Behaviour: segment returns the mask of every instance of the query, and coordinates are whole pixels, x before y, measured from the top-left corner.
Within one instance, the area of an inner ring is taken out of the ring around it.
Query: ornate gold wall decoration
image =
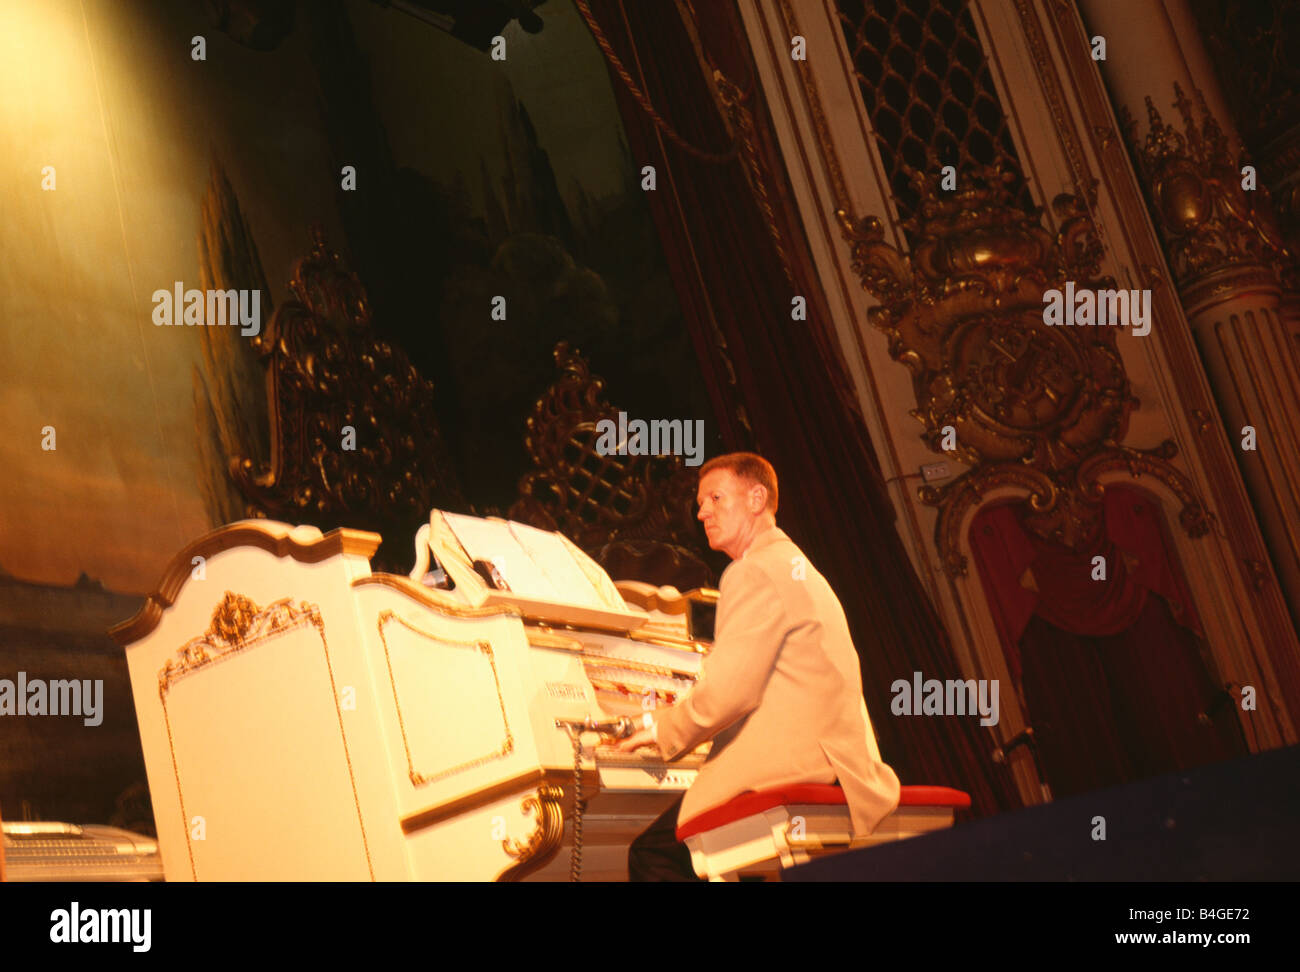
[[[374,511],[425,513],[436,506],[462,506],[443,446],[434,407],[433,386],[413,368],[404,352],[377,337],[371,329],[367,297],[361,283],[315,229],[312,253],[297,262],[289,285],[296,299],[279,307],[261,334],[251,339],[266,365],[273,440],[269,464],[242,457],[231,460],[231,475],[249,500],[249,516],[271,515],[295,522],[308,522],[317,515]],[[354,448],[345,447],[345,426],[355,430]]]
[[[538,401],[527,421],[526,448],[535,468],[520,481],[519,498],[508,513],[509,518],[563,533],[599,560],[599,549],[621,540],[674,545],[678,556],[703,566],[700,532],[694,516],[697,477],[680,456],[638,456],[600,455],[597,450],[598,423],[606,418],[617,423],[619,410],[604,400],[604,380],[592,374],[581,354],[563,342],[553,352],[561,375]]]
[[[1090,540],[1101,523],[1099,475],[1117,468],[1162,479],[1183,501],[1182,525],[1193,536],[1206,532],[1210,519],[1186,478],[1168,463],[1177,451],[1171,440],[1146,450],[1122,446],[1130,411],[1137,407],[1116,344],[1115,326],[1048,327],[1043,321],[1044,291],[1074,281],[1078,289],[1115,289],[1114,280],[1098,276],[1102,249],[1082,200],[1064,193],[1052,202],[1059,229],[1054,237],[1040,225],[1040,210],[1026,214],[1013,204],[1010,176],[993,166],[961,174],[958,191],[940,195],[934,181],[915,177],[919,213],[908,221],[909,237],[918,241],[909,257],[886,243],[880,221],[872,216],[853,224],[842,211],[839,215],[864,287],[882,302],[868,313],[870,322],[888,336],[891,355],[911,371],[917,407],[911,413],[924,425],[923,439],[938,453],[947,427],[954,429],[956,447],[949,455],[973,467],[949,485],[920,488],[919,499],[940,509],[935,538],[949,574],[964,575],[967,561],[959,552],[962,519],[990,490],[1006,486],[1020,490],[1031,503],[1030,527],[1042,537],[1073,547]]]
[[[497,880],[503,882],[517,881],[544,866],[557,850],[563,837],[563,813],[562,808],[563,788],[552,785],[543,785],[533,794],[524,799],[522,807],[525,816],[535,816],[537,820],[535,828],[527,840],[522,842],[507,838],[502,841],[503,849],[512,857],[517,858],[517,862],[501,873]]]
[[[1189,306],[1217,296],[1266,283],[1277,285],[1290,274],[1291,258],[1267,205],[1255,204],[1264,188],[1248,192],[1242,188],[1241,164],[1233,156],[1224,135],[1197,92],[1201,119],[1198,125],[1191,102],[1178,84],[1174,84],[1175,105],[1183,121],[1183,132],[1164,122],[1150,95],[1145,99],[1150,127],[1143,142],[1138,143],[1136,121],[1123,105],[1119,110],[1121,123],[1150,198],[1151,210],[1160,231],[1176,282]],[[1243,271],[1252,279],[1242,280]]]
[[[1014,0],[1015,5],[1033,61],[1036,73],[1051,113],[1059,143],[1069,162],[1075,193],[1078,197],[1085,195],[1085,187],[1092,185],[1094,178],[1078,135],[1075,130],[1073,116],[1067,108],[1064,91],[1057,77],[1047,40],[1039,23],[1031,8],[1030,0]],[[1064,7],[1067,15],[1074,18],[1076,14],[1073,4],[1058,3],[1058,17]],[[1093,126],[1094,133],[1101,126]],[[1108,145],[1116,144],[1111,140]],[[1097,219],[1094,210],[1093,219]]]

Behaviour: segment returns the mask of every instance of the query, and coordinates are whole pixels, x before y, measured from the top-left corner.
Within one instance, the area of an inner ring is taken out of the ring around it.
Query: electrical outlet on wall
[[[938,461],[932,463],[921,465],[921,472],[923,479],[927,482],[931,482],[950,477],[951,473],[948,461]]]

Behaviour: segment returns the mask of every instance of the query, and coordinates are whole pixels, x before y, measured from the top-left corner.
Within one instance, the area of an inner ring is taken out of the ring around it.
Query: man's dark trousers
[[[675,833],[682,797],[678,797],[629,847],[628,858],[629,881],[703,881],[696,875],[691,863],[690,853],[686,845],[676,839]]]

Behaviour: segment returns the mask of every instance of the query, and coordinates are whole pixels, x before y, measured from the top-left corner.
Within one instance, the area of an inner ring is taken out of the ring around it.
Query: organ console
[[[416,538],[416,565],[409,577],[370,572],[369,560],[381,538],[348,528],[328,532],[264,520],[231,523],[179,551],[142,610],[112,631],[126,650],[166,879],[172,880],[560,880],[578,874],[596,880],[625,880],[627,844],[692,783],[708,745],[672,763],[612,748],[646,710],[673,702],[694,685],[710,637],[697,617],[717,601],[717,591],[680,592],[636,582],[613,583],[602,568],[563,536],[519,524],[434,511]]]

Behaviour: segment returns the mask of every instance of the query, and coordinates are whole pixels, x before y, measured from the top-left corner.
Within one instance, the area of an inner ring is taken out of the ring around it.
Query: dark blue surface
[[[783,881],[1185,881],[1300,880],[1300,745],[1056,801],[1050,804],[964,823],[941,833],[823,858],[785,872]],[[1093,840],[1093,817],[1105,817],[1106,840]]]

